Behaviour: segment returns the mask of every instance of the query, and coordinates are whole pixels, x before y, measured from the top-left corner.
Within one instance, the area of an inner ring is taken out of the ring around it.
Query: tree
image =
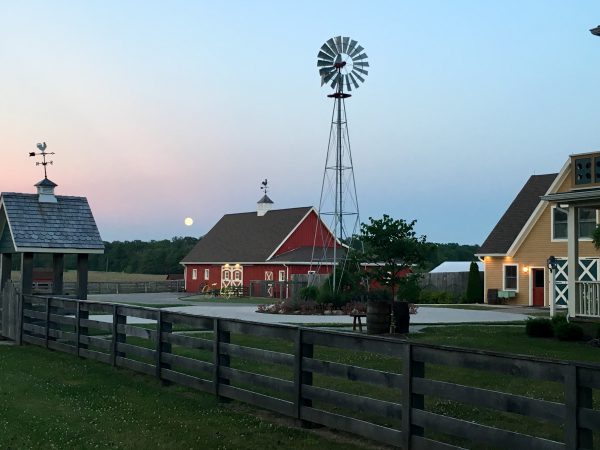
[[[401,283],[407,269],[423,266],[432,246],[426,242],[426,236],[417,236],[414,230],[416,220],[409,222],[402,219],[393,219],[389,216],[384,214],[382,219],[374,219],[369,216],[369,223],[361,223],[362,240],[365,246],[362,259],[373,266],[371,274],[381,285],[390,287],[392,294],[392,298],[395,298],[396,288]]]
[[[470,267],[467,287],[466,296],[466,301],[469,303],[477,303],[482,302],[483,298],[483,289],[481,284],[479,268],[476,262],[471,262]]]

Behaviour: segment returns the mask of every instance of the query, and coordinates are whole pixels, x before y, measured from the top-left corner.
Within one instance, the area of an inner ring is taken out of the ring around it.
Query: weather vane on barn
[[[54,152],[46,152],[47,145],[44,141],[43,143],[37,143],[37,147],[40,152],[38,153],[34,152],[30,152],[29,157],[42,156],[42,161],[36,161],[36,166],[42,165],[44,169],[44,176],[47,180],[47,171],[46,167],[48,164],[52,165],[54,161],[47,161],[46,158],[47,155],[54,155]]]
[[[265,195],[267,194],[268,190],[268,181],[265,177],[264,181],[261,182],[261,190],[263,190]]]

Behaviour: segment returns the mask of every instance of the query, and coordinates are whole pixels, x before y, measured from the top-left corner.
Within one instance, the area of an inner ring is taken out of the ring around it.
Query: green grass
[[[355,449],[363,447],[346,442],[342,443],[300,430],[278,425],[241,411],[238,407],[219,404],[214,396],[174,386],[164,387],[155,379],[94,362],[78,359],[72,356],[31,346],[17,347],[1,346],[0,351],[0,427],[3,448],[47,448],[70,449],[103,448],[139,449],[150,448],[177,449],[186,448],[243,449],[261,448],[266,449],[290,448],[295,449]]]

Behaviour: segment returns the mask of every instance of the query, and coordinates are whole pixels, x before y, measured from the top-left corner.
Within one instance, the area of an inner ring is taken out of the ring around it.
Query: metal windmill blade
[[[317,65],[321,79],[321,84],[330,84],[331,87],[339,92],[350,91],[358,88],[368,74],[368,57],[363,48],[357,41],[345,36],[336,36],[327,40],[321,47],[318,53]]]

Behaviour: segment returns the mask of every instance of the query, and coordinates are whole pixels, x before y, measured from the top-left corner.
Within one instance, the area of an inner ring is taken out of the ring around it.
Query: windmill
[[[321,85],[329,84],[335,91],[327,96],[334,100],[333,112],[319,204],[319,214],[327,223],[338,241],[351,244],[352,237],[357,234],[360,221],[358,204],[346,115],[345,100],[351,96],[350,92],[364,82],[368,72],[369,63],[363,47],[356,41],[348,37],[337,36],[325,42],[317,55],[317,65],[321,79]],[[348,252],[342,250],[334,242],[318,242],[316,231],[312,259],[315,264],[321,264],[329,260],[327,253],[333,247],[332,291],[337,292],[346,265]]]

